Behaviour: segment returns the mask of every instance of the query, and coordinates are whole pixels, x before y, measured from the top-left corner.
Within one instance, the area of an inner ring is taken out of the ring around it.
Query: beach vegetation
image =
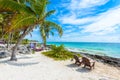
[[[72,56],[76,53],[73,53],[65,49],[64,45],[56,46],[57,45],[52,45],[51,48],[51,50],[46,52],[42,52],[42,54],[43,54],[56,60],[66,60],[72,58],[74,57]],[[81,56],[79,53],[78,56]]]
[[[18,32],[19,33],[18,37],[15,42],[15,45],[12,51],[11,59],[9,60],[14,61],[16,61],[17,60],[16,55],[17,48],[22,41],[26,35],[33,31],[33,29],[37,27],[38,26],[39,26],[45,22],[46,18],[47,18],[51,15],[50,14],[46,9],[47,5],[49,2],[48,0],[26,0],[28,1],[24,0],[0,0],[0,13],[5,14],[3,15],[9,14],[6,20],[8,20],[5,22],[7,22],[5,26],[4,24],[5,30],[4,28],[5,33],[4,36],[9,35],[7,36],[8,38],[8,43],[10,43],[10,39],[11,35]]]
[[[27,39],[23,39],[22,42],[22,44],[27,45],[25,44],[29,44],[30,41]]]

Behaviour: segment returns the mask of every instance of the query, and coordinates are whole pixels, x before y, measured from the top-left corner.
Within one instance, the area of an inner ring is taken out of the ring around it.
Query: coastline
[[[81,56],[86,56],[90,58],[99,62],[105,63],[111,65],[115,67],[119,67],[117,68],[120,69],[120,58],[115,58],[107,56],[94,55],[92,54],[80,52],[72,52],[74,53],[83,55]]]
[[[8,79],[15,80],[20,80],[18,79],[27,80],[119,80],[120,78],[119,73],[120,75],[120,70],[119,70],[115,67],[107,65],[104,64],[100,62],[96,62],[95,69],[91,70],[91,71],[86,68],[82,68],[82,66],[78,66],[73,63],[75,62],[70,60],[62,61],[56,61],[51,58],[45,56],[39,53],[42,53],[40,52],[35,52],[35,54],[17,55],[19,56],[17,56],[19,60],[16,62],[12,62],[8,61],[9,58],[0,59],[0,67],[1,65],[0,72],[0,80],[10,80]]]
[[[80,54],[84,56],[86,56],[90,58],[99,62],[100,62],[111,65],[112,66],[116,67],[120,69],[120,58],[112,57],[105,55],[91,54],[88,52],[81,52],[79,49],[75,48],[68,48],[66,47],[67,50],[73,53]],[[46,46],[50,48],[51,45],[48,45]]]
[[[94,55],[94,54],[98,55],[102,56],[100,55],[104,56],[108,56],[118,58],[120,58],[120,48],[119,50],[120,46],[120,43],[108,43],[94,42],[48,42],[49,45],[58,45],[56,46],[64,45],[66,49],[70,50],[71,51],[80,52],[92,54]]]

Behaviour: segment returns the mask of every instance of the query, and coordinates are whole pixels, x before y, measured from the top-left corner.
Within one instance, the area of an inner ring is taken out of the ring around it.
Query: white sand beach
[[[82,66],[80,66],[80,67],[74,64],[74,61],[69,60],[65,61],[56,61],[41,54],[39,53],[41,52],[36,52],[35,54],[25,55],[18,55],[18,60],[19,61],[15,62],[8,61],[9,59],[10,58],[0,59],[0,80],[120,80],[120,69],[107,65],[104,64],[99,62],[96,62],[95,69],[90,71],[90,70],[82,68]]]

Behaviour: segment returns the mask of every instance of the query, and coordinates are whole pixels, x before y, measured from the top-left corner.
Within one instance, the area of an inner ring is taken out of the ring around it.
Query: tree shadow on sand
[[[86,73],[87,71],[87,73],[92,71],[87,68],[80,67],[77,69],[75,70],[79,72]]]
[[[92,71],[87,68],[84,68],[73,63],[74,64],[70,64],[66,65],[67,67],[74,68],[74,70],[80,72],[85,73],[90,72]]]
[[[34,57],[23,56],[25,57],[20,57],[17,59],[29,59]]]
[[[67,67],[74,68],[79,67],[79,66],[73,63],[74,64],[70,64],[66,65]]]
[[[39,64],[39,62],[21,62],[15,61],[11,61],[8,59],[9,60],[4,60],[0,61],[0,64],[8,64],[9,65],[21,67],[22,66],[29,66]]]

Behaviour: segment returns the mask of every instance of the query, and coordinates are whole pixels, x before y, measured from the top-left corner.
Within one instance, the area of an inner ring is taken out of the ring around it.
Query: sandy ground
[[[41,52],[36,52],[36,54],[26,55],[18,55],[18,60],[17,62],[11,61],[13,62],[9,61],[8,62],[9,58],[1,59],[0,60],[0,80],[120,80],[120,69],[114,68],[116,67],[109,66],[99,62],[100,63],[96,62],[95,69],[90,71],[90,70],[82,68],[82,66],[80,67],[74,64],[74,61],[69,60],[65,61],[55,61],[52,59],[45,56],[41,54],[39,53]]]

